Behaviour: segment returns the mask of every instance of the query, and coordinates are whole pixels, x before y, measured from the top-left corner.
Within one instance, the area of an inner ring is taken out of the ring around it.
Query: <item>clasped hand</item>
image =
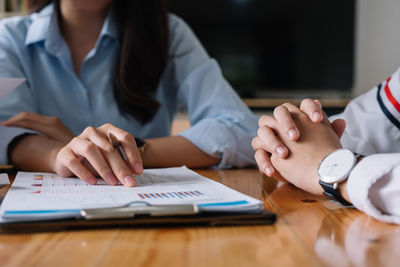
[[[297,187],[314,194],[322,194],[322,188],[318,185],[317,171],[318,165],[322,158],[330,152],[341,147],[339,139],[344,131],[345,125],[344,120],[340,119],[330,123],[318,100],[307,99],[302,101],[300,108],[287,103],[277,107],[274,111],[273,116],[262,116],[259,120],[259,127],[257,135],[252,141],[252,145],[255,152],[255,158],[261,173],[279,180],[289,182]]]

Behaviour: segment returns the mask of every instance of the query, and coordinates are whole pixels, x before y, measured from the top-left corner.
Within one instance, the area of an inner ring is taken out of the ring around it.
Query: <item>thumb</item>
[[[331,124],[332,127],[335,132],[339,138],[340,139],[343,134],[344,130],[345,130],[346,124],[345,120],[341,119],[335,119]]]

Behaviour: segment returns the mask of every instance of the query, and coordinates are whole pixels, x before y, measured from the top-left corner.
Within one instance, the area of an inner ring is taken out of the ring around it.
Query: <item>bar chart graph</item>
[[[168,192],[148,193],[138,193],[137,195],[142,199],[167,199],[167,198],[171,199],[178,198],[182,199],[189,198],[194,198],[199,197],[205,195],[199,191],[195,190],[197,191],[186,191]]]

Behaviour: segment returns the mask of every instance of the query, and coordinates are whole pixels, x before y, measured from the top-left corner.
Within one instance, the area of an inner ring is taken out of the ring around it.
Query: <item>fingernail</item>
[[[92,185],[96,185],[97,183],[97,179],[94,177],[90,177],[88,178],[87,179],[87,183],[91,184]]]
[[[126,176],[124,179],[124,181],[126,186],[131,186],[129,187],[135,186],[135,180],[130,176]]]
[[[284,156],[284,155],[286,151],[282,146],[278,146],[276,149],[276,151],[280,156]]]
[[[288,135],[291,139],[295,139],[293,138],[297,137],[297,131],[294,129],[289,129],[288,131]]]
[[[111,174],[106,178],[106,179],[109,184],[114,185],[118,184],[118,180],[115,175]]]
[[[320,120],[322,116],[320,112],[314,112],[312,116],[314,122],[315,121],[319,121]]]
[[[264,172],[265,172],[267,176],[271,176],[272,174],[272,169],[267,166],[267,167],[264,168]]]
[[[142,165],[138,163],[134,165],[134,167],[137,174],[141,174],[143,170]]]

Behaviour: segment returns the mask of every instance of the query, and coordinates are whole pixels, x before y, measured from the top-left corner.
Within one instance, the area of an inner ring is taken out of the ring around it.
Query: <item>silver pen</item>
[[[126,161],[128,160],[119,140],[117,139],[115,135],[110,132],[108,134],[109,140],[112,146],[117,149],[119,153],[125,162]]]

